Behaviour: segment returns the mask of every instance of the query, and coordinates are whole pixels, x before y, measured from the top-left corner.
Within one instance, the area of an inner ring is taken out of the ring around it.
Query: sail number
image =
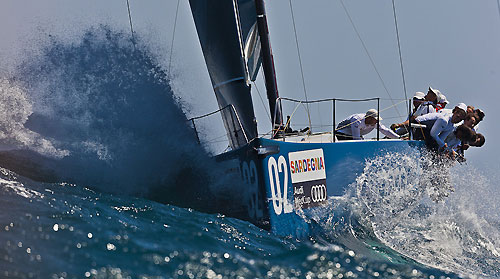
[[[260,199],[259,194],[258,179],[257,170],[255,162],[252,160],[249,162],[241,162],[241,172],[243,180],[250,187],[246,188],[249,190],[249,195],[248,212],[249,216],[253,219],[258,219],[263,217],[264,213],[264,209],[260,205],[259,201]]]
[[[285,214],[293,212],[293,205],[289,202],[288,197],[288,169],[287,165],[286,160],[283,156],[279,156],[278,161],[273,157],[270,157],[268,161],[269,184],[271,192],[273,208],[275,213],[279,215],[283,213]],[[281,183],[279,173],[283,173],[284,181],[283,186]]]

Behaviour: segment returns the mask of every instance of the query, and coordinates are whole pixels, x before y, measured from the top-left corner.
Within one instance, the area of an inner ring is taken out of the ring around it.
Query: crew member
[[[379,115],[377,110],[373,109],[369,109],[365,114],[354,114],[339,123],[337,127],[336,137],[340,140],[359,140],[363,139],[363,135],[367,134],[377,127],[377,122],[380,131],[386,136],[390,138],[399,138],[399,136],[379,122],[383,119]]]
[[[417,123],[426,125],[426,129],[423,129],[425,142],[428,148],[435,151],[442,150],[447,148],[445,141],[446,137],[454,130],[454,124],[461,122],[465,118],[466,114],[467,107],[464,103],[460,103],[452,110],[452,114],[444,113],[433,113],[420,116],[415,119]]]
[[[471,142],[475,142],[476,140],[476,133],[469,127],[464,124],[463,124],[459,126],[453,132],[449,134],[445,141],[445,142],[448,147],[449,152],[450,150],[450,154],[454,158],[456,154],[456,152],[459,148],[459,146],[464,144],[468,144]]]
[[[426,101],[430,101],[431,102],[435,105],[437,104],[437,98],[440,93],[441,95],[441,92],[440,91],[429,86],[428,91],[425,97]]]
[[[448,103],[446,96],[442,93],[440,91],[438,95],[437,93],[437,101],[436,108],[436,112],[438,112],[444,109],[449,102]]]
[[[431,104],[425,100],[425,94],[422,92],[416,92],[412,99],[413,103],[413,108],[412,114],[408,117],[413,119],[417,116],[427,113],[433,112],[434,108]],[[397,134],[401,136],[406,134],[410,131],[407,129],[409,129],[408,125],[401,127],[397,127],[393,123],[390,128]],[[427,106],[429,106],[432,108],[423,109]],[[421,106],[423,105],[422,104],[426,103],[426,105]],[[427,112],[423,112],[427,110]]]

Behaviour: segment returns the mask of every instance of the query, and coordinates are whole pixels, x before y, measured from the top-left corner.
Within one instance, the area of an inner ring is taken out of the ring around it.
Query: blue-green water
[[[10,75],[0,78],[0,190],[0,278],[415,278],[500,277],[500,211],[495,177],[478,172],[471,166],[455,166],[452,171],[454,193],[438,203],[412,188],[411,175],[404,173],[405,181],[391,181],[386,174],[394,171],[388,161],[405,159],[411,165],[411,157],[378,158],[368,163],[362,177],[338,203],[319,212],[323,232],[318,237],[306,240],[278,237],[247,222],[176,206],[192,203],[191,189],[229,186],[239,181],[224,181],[206,151],[198,144],[182,110],[182,92],[172,92],[167,75],[139,37],[135,49],[127,36],[104,26],[88,30],[79,42],[68,43],[53,37],[40,43],[39,50],[27,55]],[[27,177],[50,182],[35,182]]]
[[[224,278],[372,278],[438,278],[442,276],[457,277],[436,269],[428,269],[414,263],[395,264],[383,257],[365,256],[348,248],[341,242],[334,240],[330,242],[300,241],[275,236],[246,222],[216,214],[212,215],[158,203],[145,199],[101,193],[77,185],[61,184],[43,184],[23,181],[3,169],[0,183],[0,202],[2,206],[0,242],[0,276],[10,278]],[[382,243],[373,243],[372,247],[380,247]]]
[[[394,242],[374,238],[351,223],[345,231],[346,226],[338,225],[339,229],[331,228],[333,237],[325,239],[298,240],[278,237],[249,223],[216,214],[208,214],[159,203],[146,199],[94,191],[78,185],[33,182],[1,169],[0,182],[0,203],[2,209],[0,215],[0,277],[6,278],[248,278],[455,278],[461,276],[495,277],[499,276],[498,255],[493,255],[497,246],[490,247],[489,253],[481,248],[485,240],[479,227],[463,228],[461,222],[468,220],[454,220],[453,216],[436,216],[436,224],[427,224],[418,230],[414,223],[404,230],[381,233],[397,236]],[[420,264],[390,248],[398,249],[397,244],[404,241],[406,246],[423,255],[427,254],[428,265]],[[433,242],[430,235],[420,243],[416,233],[436,234],[436,238],[449,243]],[[470,266],[458,266],[461,261],[469,262]]]

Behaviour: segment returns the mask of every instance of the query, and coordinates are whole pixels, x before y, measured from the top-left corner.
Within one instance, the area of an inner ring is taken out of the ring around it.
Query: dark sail
[[[257,15],[256,14],[256,8],[254,0],[238,0],[237,2],[238,4],[239,16],[243,41],[244,41],[244,53],[247,60],[247,66],[250,79],[253,81],[256,79],[260,66],[262,62],[261,50],[261,46],[259,34],[256,22]]]
[[[256,75],[260,64],[260,47],[251,42],[251,34],[255,33],[256,12],[253,0],[230,1],[226,0],[189,0],[198,35],[217,100],[220,108],[229,107],[223,110],[222,117],[229,138],[230,146],[234,149],[238,148],[257,136],[257,128],[250,90],[249,80]],[[248,68],[245,55],[253,54],[249,61],[253,68]],[[257,38],[253,37],[254,41],[258,42]],[[245,45],[248,40],[249,44]]]

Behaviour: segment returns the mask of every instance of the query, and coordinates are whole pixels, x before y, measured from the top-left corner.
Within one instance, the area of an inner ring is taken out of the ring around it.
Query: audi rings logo
[[[325,185],[317,185],[311,187],[311,198],[313,202],[321,202],[326,200],[327,198],[327,190]]]

